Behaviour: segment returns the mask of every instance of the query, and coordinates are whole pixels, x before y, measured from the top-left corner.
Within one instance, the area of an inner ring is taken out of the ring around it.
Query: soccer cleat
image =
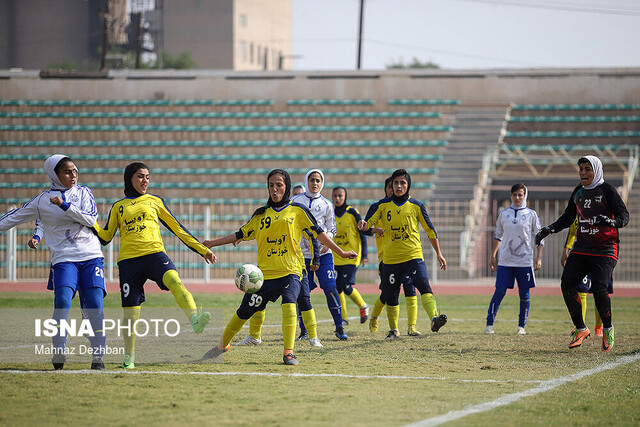
[[[322,348],[323,346],[320,341],[318,337],[309,340],[311,346],[313,347]]]
[[[410,336],[420,336],[421,334],[422,333],[417,330],[416,329],[414,325],[412,325],[408,327],[408,330],[407,335]]]
[[[614,345],[614,330],[613,325],[609,330],[603,329],[603,333],[602,350],[606,352],[610,351]]]
[[[348,338],[347,334],[345,333],[343,328],[341,327],[337,328],[336,327],[335,333],[336,337],[340,340],[347,340]]]
[[[494,334],[494,330],[493,325],[487,325],[484,332],[486,334]]]
[[[595,335],[601,337],[603,336],[603,326],[595,326]]]
[[[432,332],[438,332],[441,328],[443,326],[447,323],[447,317],[445,314],[441,314],[438,316],[434,317],[431,321],[431,328]]]
[[[576,329],[573,335],[573,338],[569,345],[569,348],[575,348],[580,346],[584,340],[590,336],[590,331],[588,328],[584,328],[586,329],[582,331]]]
[[[54,370],[62,370],[65,362],[66,362],[66,356],[63,354],[55,354],[52,358],[52,364],[54,368]]]
[[[105,368],[104,361],[103,363],[103,358],[99,356],[95,356],[97,357],[93,357],[91,365],[91,369],[94,370],[104,370]]]
[[[371,317],[369,320],[369,328],[370,332],[377,332],[378,330],[378,318],[376,317]]]
[[[306,332],[301,332],[299,336],[296,339],[296,341],[308,340],[309,338],[309,336],[307,332],[305,331]]]
[[[577,329],[578,328],[573,327],[575,328],[571,331],[570,335],[573,336],[575,333]]]
[[[218,345],[216,345],[206,353],[205,354],[202,358],[203,360],[208,359],[212,359],[216,358],[225,352],[226,352],[230,349],[230,345],[228,345],[222,349],[220,349]]]
[[[131,370],[135,368],[135,362],[134,364],[135,359],[135,355],[136,354],[133,353],[129,354],[125,354],[124,359],[122,366],[123,369],[127,370]]]
[[[293,353],[289,353],[283,356],[283,361],[285,365],[298,365],[298,362],[295,355]]]
[[[518,326],[517,333],[517,335],[526,335],[526,332],[524,327],[522,327]]]
[[[197,314],[193,314],[190,318],[193,329],[196,334],[202,333],[204,329],[211,319],[211,314],[208,312],[202,312],[200,307]]]
[[[349,323],[348,319],[344,318],[343,319],[343,326],[348,326],[349,324]]]
[[[256,346],[262,343],[261,337],[257,339],[253,338],[252,336],[248,335],[248,336],[244,338],[244,339],[234,345],[250,346],[252,345]]]
[[[391,341],[392,341],[399,338],[399,331],[396,329],[394,329],[389,331],[385,339]]]
[[[369,316],[369,306],[365,304],[365,306],[361,308],[360,309],[360,323],[362,324],[366,322]]]

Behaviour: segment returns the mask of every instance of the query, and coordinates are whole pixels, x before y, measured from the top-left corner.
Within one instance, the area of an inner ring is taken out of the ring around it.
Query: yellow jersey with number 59
[[[405,202],[399,205],[394,202],[392,198],[385,198],[371,206],[365,218],[369,225],[382,228],[384,233],[383,242],[383,264],[396,264],[405,262],[415,259],[424,259],[419,227],[420,223],[429,238],[437,238],[437,233],[430,220],[425,207],[421,202],[410,197]]]
[[[295,274],[302,278],[301,272],[305,267],[304,258],[300,245],[304,230],[310,230],[315,239],[323,231],[307,208],[296,203],[289,203],[280,208],[267,207],[263,213],[254,214],[247,223],[236,232],[236,238],[240,240],[251,240],[255,239],[258,247],[258,258],[257,265],[262,271],[265,279],[274,279],[286,276],[290,274]]]

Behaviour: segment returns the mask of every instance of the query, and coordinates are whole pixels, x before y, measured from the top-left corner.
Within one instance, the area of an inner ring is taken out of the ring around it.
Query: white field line
[[[505,395],[491,401],[479,404],[469,406],[461,410],[451,411],[446,414],[410,424],[406,427],[419,427],[436,426],[474,414],[489,411],[499,407],[508,405],[517,401],[525,397],[531,397],[554,389],[568,383],[576,381],[588,376],[592,375],[640,360],[640,352],[633,355],[625,356],[621,357],[615,361],[603,364],[594,368],[582,371],[566,376],[540,382],[540,384],[530,389],[515,393]]]
[[[458,379],[442,377],[416,376],[395,376],[373,375],[328,374],[298,373],[248,372],[222,372],[188,371],[183,372],[177,371],[148,371],[102,370],[61,370],[57,371],[29,370],[0,370],[0,374],[41,374],[64,375],[91,374],[95,375],[110,374],[139,375],[174,375],[178,376],[183,375],[206,376],[249,376],[307,378],[336,378],[359,379],[367,379],[378,380],[382,379],[401,380],[431,380],[448,381],[466,383],[493,383],[497,384],[510,383],[531,383],[538,384],[544,382],[539,380],[480,380]]]

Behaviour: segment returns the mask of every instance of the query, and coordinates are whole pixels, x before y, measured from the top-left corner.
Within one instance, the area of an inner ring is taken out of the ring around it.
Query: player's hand
[[[564,269],[569,253],[569,249],[565,247],[563,250],[563,252],[561,258],[561,265]]]
[[[360,220],[357,225],[357,228],[361,231],[365,231],[368,229],[368,225],[366,221],[364,220]]]
[[[341,253],[341,257],[347,259],[353,259],[357,258],[358,254],[354,251],[350,251],[344,252],[344,250],[342,255]]]
[[[602,214],[599,214],[594,218],[593,223],[595,225],[602,225],[615,228],[616,224],[614,219]]]
[[[367,258],[363,258],[361,261],[361,266],[364,266],[362,267],[366,266],[367,262],[368,264],[368,260]]]
[[[37,250],[37,247],[39,243],[39,239],[33,238],[27,242],[28,247],[34,250]]]
[[[241,242],[241,240],[237,240],[232,243],[234,247],[237,247]]]
[[[440,254],[438,254],[437,257],[439,263],[442,270],[446,270],[447,268],[447,263],[445,258]]]
[[[539,258],[535,260],[534,267],[534,271],[539,271],[542,265],[542,260]]]
[[[57,197],[52,197],[50,198],[50,202],[55,205],[60,206],[62,205],[63,201],[61,198],[56,196]]]
[[[491,256],[490,263],[489,261],[489,266],[491,270],[491,271],[495,272],[497,268],[496,264],[496,260],[495,256]]]
[[[382,228],[376,227],[372,227],[371,230],[374,233],[379,235],[377,236],[384,237],[384,232]]]
[[[310,265],[309,270],[314,272],[318,270],[319,269],[319,265],[317,264],[312,264],[314,265]]]
[[[329,250],[329,248],[324,245],[321,244],[320,247],[320,253],[321,255],[327,253]]]
[[[545,226],[536,234],[535,238],[535,242],[536,246],[539,246],[543,239],[545,238],[552,233],[551,227]]]
[[[204,258],[208,265],[209,264],[213,264],[217,261],[217,257],[216,256],[213,252],[209,251],[204,255]]]

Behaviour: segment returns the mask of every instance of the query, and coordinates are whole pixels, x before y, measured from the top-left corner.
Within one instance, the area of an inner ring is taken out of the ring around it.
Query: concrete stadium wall
[[[110,71],[102,78],[40,78],[38,70],[0,70],[0,98],[5,99],[271,99],[279,103],[292,99],[372,99],[383,105],[390,99],[406,98],[429,99],[458,99],[465,105],[505,105],[511,103],[637,103],[640,98],[640,68],[609,69],[593,69],[446,70],[400,70],[378,71],[258,72],[235,73],[227,71],[192,70],[186,71]]]

